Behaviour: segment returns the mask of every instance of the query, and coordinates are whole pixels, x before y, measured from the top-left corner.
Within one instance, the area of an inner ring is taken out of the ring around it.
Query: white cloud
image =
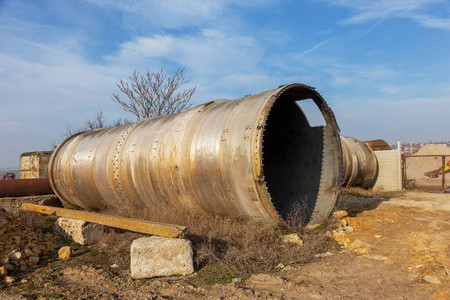
[[[135,65],[139,62],[143,66],[147,66],[152,67],[152,61],[156,65],[155,69],[157,69],[166,62],[173,65],[184,66],[197,77],[216,79],[224,75],[235,73],[252,73],[258,70],[264,54],[264,49],[254,38],[237,35],[232,35],[216,30],[208,29],[204,29],[195,34],[188,34],[177,36],[167,34],[163,35],[156,35],[145,37],[141,37],[123,44],[118,54],[113,56],[109,56],[107,59],[115,64],[128,64]]]
[[[450,31],[450,19],[446,19],[434,17],[429,15],[423,15],[417,14],[419,15],[411,15],[410,17],[417,22],[425,27],[432,28],[441,29]]]
[[[300,58],[310,53],[323,46],[332,41],[337,39],[339,37],[334,37],[323,41],[315,45],[309,49],[301,53],[296,57],[299,58]]]
[[[378,86],[379,85],[384,82],[390,82],[400,74],[400,72],[389,68],[383,65],[374,65],[340,64],[333,64],[323,70],[331,76],[330,85],[342,87],[345,86],[368,86],[373,85],[376,81]]]
[[[412,20],[425,27],[446,30],[450,30],[450,19],[436,16],[437,13],[450,12],[450,2],[441,0],[379,0],[375,1],[369,0],[361,0],[357,1],[351,0],[321,0],[337,6],[348,8],[354,12],[352,16],[342,21],[342,23],[353,24],[363,24],[368,22],[377,21],[393,18],[404,18]],[[372,26],[369,31],[373,29]],[[375,27],[379,24],[378,22]]]
[[[127,27],[136,29],[137,27],[150,24],[156,28],[173,28],[177,29],[195,26],[202,26],[213,23],[225,23],[230,20],[234,19],[232,11],[234,7],[245,8],[255,6],[261,6],[272,5],[278,2],[278,0],[254,0],[250,1],[230,0],[213,1],[203,0],[192,0],[188,1],[182,0],[168,0],[164,1],[152,0],[87,0],[87,2],[105,8],[110,8],[124,13],[124,23]]]

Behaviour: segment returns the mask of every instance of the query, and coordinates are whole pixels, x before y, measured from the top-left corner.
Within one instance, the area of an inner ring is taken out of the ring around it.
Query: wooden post
[[[57,216],[75,219],[99,224],[141,233],[155,235],[164,237],[183,238],[187,232],[188,228],[184,226],[173,225],[153,222],[142,220],[119,217],[91,212],[67,209],[28,203],[22,203],[22,209],[47,214],[53,214]]]
[[[398,188],[401,192],[403,189],[403,180],[402,155],[402,145],[400,140],[399,139],[397,143],[398,157],[398,178],[399,182],[398,184]],[[406,171],[406,163],[404,166],[404,167]]]
[[[442,188],[445,193],[446,188],[445,179],[445,157],[443,154],[442,159],[442,172],[443,170],[442,177]]]

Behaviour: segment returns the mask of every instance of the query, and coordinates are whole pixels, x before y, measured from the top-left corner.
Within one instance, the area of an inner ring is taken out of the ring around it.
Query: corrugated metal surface
[[[264,220],[285,217],[293,206],[298,205],[305,209],[304,223],[315,224],[326,218],[333,207],[341,185],[341,153],[338,129],[333,113],[321,96],[311,87],[301,84],[293,84],[259,94],[235,100],[220,100],[209,102],[175,115],[146,119],[136,123],[113,128],[95,130],[71,136],[59,145],[51,157],[49,168],[51,184],[59,198],[68,205],[91,209],[128,205],[136,207],[150,207],[155,210],[187,209],[206,213]],[[310,127],[302,111],[295,101],[312,98],[321,111],[327,124],[319,127]]]

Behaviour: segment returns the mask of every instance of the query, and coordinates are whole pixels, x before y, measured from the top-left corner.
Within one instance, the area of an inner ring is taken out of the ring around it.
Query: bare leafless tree
[[[101,128],[105,127],[105,122],[102,111],[101,111],[97,113],[94,119],[95,120],[87,120],[85,123],[85,128],[89,130],[98,129],[96,128]]]
[[[50,150],[55,148],[59,143],[61,141],[77,133],[91,130],[99,128],[110,127],[115,127],[123,125],[132,123],[132,121],[128,119],[124,119],[120,118],[108,125],[105,120],[103,116],[103,111],[98,112],[93,120],[89,120],[89,119],[84,122],[82,126],[67,125],[65,131],[60,132],[60,138],[56,139],[50,143]]]
[[[118,88],[129,98],[126,100],[121,100],[118,94],[113,94],[112,100],[120,104],[125,111],[133,113],[139,120],[151,117],[167,115],[179,112],[192,106],[191,98],[197,87],[190,88],[177,93],[179,88],[188,83],[191,79],[186,79],[186,73],[184,68],[180,68],[170,77],[164,73],[164,67],[158,72],[152,72],[147,69],[146,73],[142,74],[136,70],[129,76],[130,82],[125,82],[121,78],[117,84]]]

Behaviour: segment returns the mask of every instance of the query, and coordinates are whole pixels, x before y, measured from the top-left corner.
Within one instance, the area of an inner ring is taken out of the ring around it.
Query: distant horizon
[[[429,141],[427,142],[405,142],[401,141],[402,146],[403,145],[407,145],[412,143],[415,144],[442,144],[442,143],[449,144],[450,142],[450,141],[444,141],[436,142],[432,141],[431,143]],[[12,166],[8,167],[0,167],[0,172],[7,171],[13,171],[18,173],[20,169],[20,155],[19,157],[18,166],[16,167]],[[397,143],[390,143],[392,144],[387,143],[391,146],[397,146]],[[31,151],[29,152],[34,152],[32,151]],[[25,152],[24,152],[22,153],[27,153]],[[358,138],[357,136],[356,138]]]

